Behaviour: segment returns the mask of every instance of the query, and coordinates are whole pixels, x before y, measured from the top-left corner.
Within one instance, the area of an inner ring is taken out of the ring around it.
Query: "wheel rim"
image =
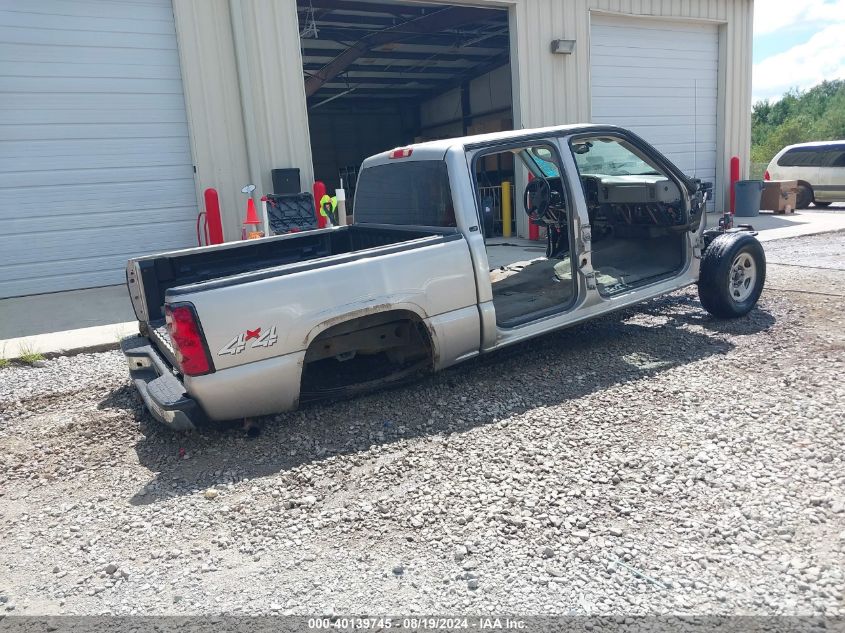
[[[730,293],[732,298],[735,302],[740,303],[746,300],[750,297],[757,285],[757,266],[752,256],[748,253],[740,253],[735,259],[731,267],[729,281]]]

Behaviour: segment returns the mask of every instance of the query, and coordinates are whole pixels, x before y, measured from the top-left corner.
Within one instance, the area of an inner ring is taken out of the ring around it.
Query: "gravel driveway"
[[[36,368],[14,366],[0,371],[0,600],[6,612],[48,614],[335,613],[706,614],[845,614],[845,464],[843,460],[845,341],[845,233],[769,243],[769,283],[758,309],[741,321],[717,322],[702,311],[692,289],[465,364],[408,387],[343,402],[316,406],[267,421],[259,438],[248,438],[237,429],[184,436],[159,427],[142,413],[118,352],[59,358]]]

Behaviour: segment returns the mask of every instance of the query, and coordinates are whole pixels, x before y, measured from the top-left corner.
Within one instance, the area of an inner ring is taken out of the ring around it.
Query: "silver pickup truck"
[[[652,147],[631,132],[614,126],[574,125],[426,142],[372,156],[363,163],[355,193],[354,224],[131,259],[127,267],[127,287],[140,325],[139,334],[121,341],[132,379],[151,415],[177,430],[193,429],[208,422],[246,418],[291,410],[308,401],[349,396],[439,370],[479,355],[695,284],[704,308],[719,318],[742,317],[756,305],[765,280],[765,254],[751,231],[725,228],[705,229],[707,184],[689,178]],[[543,237],[544,243],[508,238],[507,214],[500,214],[504,181],[515,182],[514,206]]]

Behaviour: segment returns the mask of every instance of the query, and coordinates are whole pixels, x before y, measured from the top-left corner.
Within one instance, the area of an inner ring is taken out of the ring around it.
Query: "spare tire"
[[[766,261],[763,247],[757,239],[748,233],[738,232],[719,235],[709,245],[702,256],[698,285],[699,298],[704,308],[713,315],[720,318],[737,318],[745,315],[753,309],[757,302],[763,289],[766,273]]]

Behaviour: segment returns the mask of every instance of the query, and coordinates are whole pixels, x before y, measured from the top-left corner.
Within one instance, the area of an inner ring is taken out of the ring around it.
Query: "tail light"
[[[763,177],[765,181],[769,181],[772,179],[768,170],[766,170]]]
[[[392,150],[389,154],[389,159],[396,159],[407,158],[411,156],[413,152],[413,148],[399,148]]]
[[[208,351],[194,307],[190,304],[177,304],[165,307],[166,324],[179,368],[182,373],[189,376],[196,376],[211,373],[213,369]]]

